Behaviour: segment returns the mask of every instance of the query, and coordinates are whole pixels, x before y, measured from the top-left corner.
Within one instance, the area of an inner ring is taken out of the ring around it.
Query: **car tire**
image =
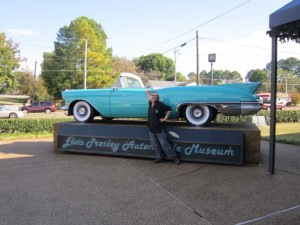
[[[9,118],[18,118],[18,115],[15,113],[10,113],[9,116]]]
[[[22,110],[24,114],[28,114],[30,112],[26,109],[24,109]]]
[[[48,114],[50,114],[52,112],[51,109],[45,109],[45,113]]]
[[[185,111],[185,118],[187,122],[195,126],[203,127],[210,123],[213,117],[213,111],[211,107],[204,105],[188,105]]]
[[[91,105],[84,101],[79,101],[74,105],[73,110],[73,115],[75,119],[79,122],[82,122],[87,123],[93,120],[94,116],[94,112],[92,107],[91,106]]]

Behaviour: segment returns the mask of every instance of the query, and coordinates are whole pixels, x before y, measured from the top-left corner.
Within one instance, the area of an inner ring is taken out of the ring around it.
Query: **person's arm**
[[[145,90],[147,96],[149,101],[151,101],[151,99],[150,90]]]
[[[164,118],[166,121],[169,117],[171,113],[171,110],[167,111],[165,116]]]
[[[162,103],[162,107],[165,108],[163,110],[165,111],[165,115],[163,119],[162,117],[160,120],[161,122],[165,122],[169,117],[172,111],[171,107],[170,106],[165,104],[166,103]]]

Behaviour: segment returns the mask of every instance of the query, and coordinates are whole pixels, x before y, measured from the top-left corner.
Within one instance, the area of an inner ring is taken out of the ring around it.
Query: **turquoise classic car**
[[[161,100],[172,108],[172,112],[169,119],[174,119],[183,118],[190,124],[196,126],[205,126],[211,122],[219,112],[226,116],[249,115],[254,114],[261,109],[261,104],[258,97],[255,93],[261,83],[257,82],[252,83],[242,83],[226,84],[211,86],[180,86],[156,89],[155,91],[159,94]],[[128,74],[122,74],[111,88],[103,89],[94,89],[66,90],[61,93],[66,103],[67,115],[73,115],[77,121],[86,123],[92,121],[95,116],[99,116],[104,120],[110,120],[116,118],[147,118],[148,104],[148,99],[145,90],[152,90],[154,89],[144,87],[139,77]]]

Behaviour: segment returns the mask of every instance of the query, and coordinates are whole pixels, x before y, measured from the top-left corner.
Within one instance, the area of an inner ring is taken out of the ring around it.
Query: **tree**
[[[33,74],[31,72],[25,71],[19,71],[15,73],[17,81],[17,83],[16,88],[19,94],[25,95],[33,97],[34,91],[34,87],[35,83]]]
[[[187,80],[187,79],[184,75],[179,72],[175,73],[177,74],[176,80],[178,81],[176,82],[186,82]],[[174,74],[168,74],[170,75],[166,75],[165,78],[166,81],[174,81],[175,79],[175,78]]]
[[[74,89],[83,88],[84,78],[84,71],[86,43],[87,43],[87,70],[86,83],[88,88],[104,88],[110,86],[113,82],[115,77],[110,73],[112,72],[111,65],[112,49],[106,47],[106,41],[107,37],[101,25],[92,19],[82,16],[72,21],[69,26],[65,26],[59,29],[57,36],[57,40],[54,44],[54,51],[50,53],[46,51],[43,55],[44,59],[42,65],[42,71],[41,76],[48,91],[52,95],[57,99],[61,99],[61,92],[66,89]]]
[[[239,82],[243,81],[243,78],[242,78],[240,73],[236,71],[231,71],[233,72],[226,70],[224,72],[224,82],[226,83]]]
[[[280,59],[277,63],[277,68],[282,70],[287,71],[294,74],[296,76],[300,76],[300,60],[296,59],[298,58],[291,57],[290,58],[284,59]],[[267,63],[266,68],[269,71],[271,71],[271,62]]]
[[[211,85],[213,78],[213,84],[231,83],[236,82],[241,82],[243,79],[240,74],[236,71],[232,71],[232,72],[228,70],[222,71],[224,70],[214,70],[213,73],[213,77],[210,71],[209,74],[207,71],[203,70],[202,72],[201,70],[200,76],[202,79],[204,84]]]
[[[268,72],[265,70],[257,69],[253,69],[249,71],[246,76],[246,81],[251,82],[261,82],[263,83],[268,81],[269,80],[268,76]]]
[[[126,59],[128,58],[123,57],[113,56],[111,61],[112,65],[112,73],[115,74],[119,74],[123,72],[126,72],[135,74],[137,73],[137,69],[136,66],[133,61]]]
[[[208,77],[209,75],[207,71],[206,70],[202,70],[200,73],[201,82],[199,83],[207,85],[210,83],[211,83],[211,78]]]
[[[34,100],[39,101],[43,101],[52,99],[52,96],[48,94],[47,89],[45,87],[43,79],[40,76],[39,78],[36,82],[35,80],[34,93]]]
[[[277,63],[277,71],[278,91],[282,91],[286,89],[286,83],[285,85],[286,81],[288,85],[288,92],[299,92],[300,90],[300,84],[299,86],[300,80],[300,60],[296,58],[292,57],[285,59],[280,59]],[[271,67],[271,63],[266,64],[266,68],[270,73]]]
[[[192,81],[196,81],[197,77],[197,74],[194,72],[190,72],[189,74],[188,72],[187,78]]]
[[[165,80],[165,76],[170,74],[174,74],[175,72],[175,66],[173,60],[164,56],[163,54],[159,53],[154,53],[134,59],[134,62],[137,67],[139,71],[143,72],[150,77],[152,78],[154,77],[150,75],[156,74],[155,80],[156,79],[161,80]]]
[[[296,59],[298,58],[291,57],[289,58],[285,59],[287,60],[282,59],[278,61],[278,68],[282,69],[283,70],[288,71],[294,74],[295,75],[300,75],[300,60]]]
[[[25,71],[17,71],[16,74],[17,83],[16,88],[18,94],[26,95],[31,97],[31,99],[37,101],[50,100],[51,96],[48,94],[46,89],[43,83],[43,80],[40,76],[38,80],[35,80],[33,75],[31,72]]]
[[[0,86],[0,93],[8,93],[11,91],[13,91],[17,83],[16,81],[16,77],[14,71],[14,70],[20,66],[19,64],[22,60],[20,56],[20,51],[18,48],[18,44],[13,43],[11,39],[6,41],[6,37],[5,33],[0,33]]]

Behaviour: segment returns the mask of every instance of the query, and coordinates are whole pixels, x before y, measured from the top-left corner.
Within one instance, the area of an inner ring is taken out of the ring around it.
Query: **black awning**
[[[271,29],[275,27],[290,23],[295,21],[300,20],[300,0],[293,0],[293,1],[287,4],[281,8],[272,13],[269,17],[269,28]]]

